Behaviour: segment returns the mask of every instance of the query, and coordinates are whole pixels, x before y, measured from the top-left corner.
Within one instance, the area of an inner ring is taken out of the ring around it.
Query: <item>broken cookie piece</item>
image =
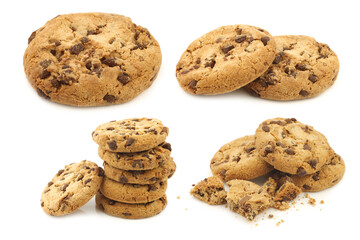
[[[202,201],[203,201],[211,205],[218,205],[225,204],[226,202],[226,198],[227,194],[225,190],[223,182],[218,178],[214,176],[212,176],[204,179],[197,184],[191,189],[190,194]]]
[[[293,200],[302,192],[300,188],[298,187],[293,183],[289,181],[287,181],[277,190],[273,199],[274,203],[274,205],[273,207],[280,210],[285,210],[289,208],[290,208],[289,201],[291,201]]]
[[[266,190],[258,185],[252,182],[243,180],[232,180],[226,183],[230,186],[226,199],[229,204],[231,210],[240,214],[245,217],[250,221],[251,221],[259,214],[264,211],[272,205],[272,198]]]

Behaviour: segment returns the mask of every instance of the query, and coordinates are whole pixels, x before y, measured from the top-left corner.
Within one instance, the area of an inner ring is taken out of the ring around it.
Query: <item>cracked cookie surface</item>
[[[134,118],[130,119],[126,119],[118,121],[113,121],[99,125],[92,133],[92,138],[102,149],[113,152],[138,152],[151,149],[163,143],[168,135],[169,129],[163,126],[162,122],[156,119],[142,118]]]
[[[133,204],[118,202],[107,198],[99,191],[96,195],[95,199],[97,206],[101,209],[106,213],[113,216],[128,219],[138,219],[150,217],[158,214],[166,207],[167,203],[167,199],[166,195],[165,195],[158,199],[147,203]]]
[[[163,181],[171,177],[174,173],[176,169],[176,165],[172,158],[158,167],[153,169],[145,170],[125,170],[113,167],[105,162],[104,163],[104,171],[106,176],[112,180],[117,181],[121,183],[144,184],[153,184],[159,181]]]
[[[264,175],[269,172],[274,168],[265,161],[259,157],[258,153],[255,147],[255,136],[244,136],[228,143],[221,147],[211,160],[210,166],[213,174],[218,177],[225,181],[236,179],[248,180]]]
[[[274,39],[276,42],[276,55],[274,61],[265,73],[257,79],[244,87],[251,94],[265,99],[278,100],[291,100],[311,98],[320,94],[332,85],[336,79],[339,71],[339,61],[336,54],[325,44],[317,42],[314,38],[306,36],[288,35],[283,36],[275,36]]]
[[[293,118],[275,118],[264,121],[257,129],[255,136],[255,145],[258,150],[260,157],[271,165],[276,169],[280,171],[301,176],[318,172],[331,155],[333,151],[329,145],[326,137],[311,126],[302,123]]]
[[[41,200],[41,207],[47,214],[55,216],[62,216],[71,213],[85,204],[94,196],[99,189],[104,175],[104,171],[94,163],[89,161],[84,160],[79,163],[74,163],[67,165],[57,173],[47,185],[42,193]]]
[[[111,179],[105,176],[101,185],[100,190],[104,196],[110,199],[121,202],[126,203],[145,203],[153,201],[160,198],[165,194],[167,187],[167,180],[160,181],[154,184],[127,184],[118,182]]]
[[[47,22],[44,26],[33,32],[28,40],[28,46],[25,52],[23,60],[26,76],[39,95],[52,101],[73,106],[93,106],[117,104],[129,101],[146,89],[151,86],[159,70],[161,63],[161,53],[159,45],[147,29],[132,23],[131,19],[117,14],[97,13],[77,13],[73,14],[60,15]]]
[[[189,93],[193,94],[214,95],[233,91],[247,84],[263,74],[273,61],[275,56],[275,42],[271,35],[265,30],[255,27],[247,25],[230,25],[218,28],[204,35],[191,43],[181,57],[176,68],[176,75],[179,83],[182,88]]]

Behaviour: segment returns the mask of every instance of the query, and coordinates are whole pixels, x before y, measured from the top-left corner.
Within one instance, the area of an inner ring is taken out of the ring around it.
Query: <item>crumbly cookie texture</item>
[[[276,44],[276,56],[271,66],[267,69],[265,73],[254,81],[245,86],[245,89],[252,94],[262,98],[276,100],[291,100],[311,98],[320,94],[332,85],[336,79],[339,71],[339,61],[336,54],[325,44],[317,42],[314,38],[306,36],[286,35],[288,36],[278,36],[274,37]]]
[[[290,176],[294,184],[299,187],[305,192],[314,192],[321,191],[325,189],[329,188],[337,184],[342,178],[345,172],[345,164],[341,156],[335,153],[334,153],[320,170],[312,174],[303,176],[298,176],[294,175]]]
[[[295,199],[302,191],[302,190],[293,183],[288,181],[287,181],[282,185],[281,185],[279,189],[276,192],[273,199],[274,203],[273,207],[280,210],[285,210],[289,208],[290,208],[289,201],[291,201]]]
[[[224,187],[224,183],[217,177],[213,176],[204,179],[197,184],[191,189],[190,194],[197,198],[198,199],[207,203],[211,205],[218,205],[225,204],[226,202],[226,198],[227,194]]]
[[[258,150],[260,157],[271,165],[276,169],[280,171],[301,176],[314,173],[320,170],[327,160],[332,155],[333,151],[329,145],[325,136],[310,126],[302,123],[293,118],[275,118],[264,121],[258,128],[255,135],[255,145]]]
[[[263,175],[273,170],[273,167],[267,163],[267,162],[260,158],[258,153],[255,147],[255,136],[244,136],[228,143],[221,147],[212,159],[210,165],[213,175],[220,177],[222,180],[227,181],[234,179],[250,180]]]
[[[160,167],[163,164],[169,161],[171,152],[171,145],[168,143],[163,143],[158,146],[146,151],[129,153],[117,152],[112,152],[105,150],[99,146],[98,151],[99,157],[105,161],[108,164],[113,167],[125,170],[148,170]]]
[[[214,95],[233,91],[251,82],[264,73],[274,60],[276,47],[274,39],[267,31],[253,26],[243,25],[231,25],[218,28],[204,35],[191,43],[181,57],[176,68],[176,75],[179,83],[182,88],[189,93],[193,94]]]
[[[95,129],[92,133],[93,140],[103,149],[114,152],[138,152],[148,150],[153,148],[164,142],[168,135],[169,129],[163,125],[161,121],[157,119],[141,118],[134,118],[117,121],[113,121],[102,124]]]
[[[152,169],[148,170],[124,170],[117,168],[115,168],[104,162],[104,171],[106,176],[111,179],[118,182],[122,183],[145,184],[153,184],[157,182],[166,180],[173,175],[176,169],[176,165],[172,158],[157,168]]]
[[[151,202],[145,203],[133,204],[118,202],[107,198],[99,191],[96,195],[95,199],[96,201],[96,205],[106,213],[113,216],[128,219],[139,219],[146,218],[154,216],[158,214],[166,207],[167,203],[167,199],[166,195],[165,195],[158,199]]]
[[[229,205],[231,210],[240,214],[246,218],[251,221],[259,214],[264,211],[268,208],[272,206],[272,198],[267,191],[260,186],[252,182],[244,180],[232,180],[226,183],[230,186],[226,199]]]
[[[99,189],[104,175],[103,169],[96,164],[90,161],[83,160],[79,163],[73,163],[65,166],[64,169],[59,170],[58,172],[46,186],[41,196],[41,208],[48,214],[54,216],[62,216],[73,212],[88,202],[96,193]]]
[[[126,203],[144,203],[151,202],[162,197],[165,193],[167,188],[167,180],[161,181],[154,184],[145,184],[147,185],[121,183],[113,180],[105,176],[102,183],[100,187],[100,191],[101,191],[103,195],[110,199],[121,202]]]
[[[26,76],[39,95],[54,102],[76,106],[94,106],[124,103],[132,99],[146,89],[151,86],[159,70],[161,63],[161,51],[159,45],[147,29],[133,23],[130,18],[115,14],[101,13],[77,13],[56,16],[42,27],[32,33],[28,40],[28,46],[25,52],[23,60]]]

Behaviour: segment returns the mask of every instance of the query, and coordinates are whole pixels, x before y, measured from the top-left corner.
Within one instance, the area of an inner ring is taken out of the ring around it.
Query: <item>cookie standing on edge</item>
[[[189,93],[193,94],[214,95],[233,91],[247,84],[263,74],[273,61],[275,56],[275,42],[271,35],[265,30],[255,27],[247,25],[230,25],[218,28],[204,35],[191,43],[181,57],[176,68],[176,75],[179,83],[182,88]]]
[[[278,100],[292,100],[310,98],[318,95],[324,91],[332,85],[336,79],[339,71],[339,61],[336,54],[330,49],[328,45],[322,43],[318,43],[314,38],[306,36],[286,35],[288,36],[275,36],[274,39],[276,42],[276,56],[272,64],[262,76],[244,87],[251,94],[265,99]]]
[[[168,134],[169,129],[163,126],[162,122],[156,119],[142,118],[134,118],[132,119],[128,119],[117,121],[113,121],[102,124],[96,128],[92,135],[93,140],[102,148],[108,151],[115,152],[136,152],[148,150],[157,146],[164,142]]]
[[[42,27],[32,33],[28,40],[28,46],[25,52],[23,60],[26,76],[39,95],[52,101],[73,106],[94,106],[124,103],[134,98],[152,84],[159,70],[161,63],[161,51],[159,45],[147,29],[132,23],[131,19],[121,15],[104,13],[77,13],[56,16]]]
[[[267,120],[260,124],[255,135],[255,145],[259,152],[260,157],[271,165],[276,169],[283,172],[302,176],[317,172],[326,162],[333,152],[325,136],[308,125],[303,124],[292,118],[275,118]]]
[[[228,143],[221,147],[212,159],[210,165],[213,175],[220,177],[222,180],[227,181],[234,179],[250,180],[263,175],[273,170],[273,167],[259,157],[258,153],[255,147],[255,136],[244,136]]]
[[[96,193],[99,189],[104,175],[103,169],[92,162],[84,160],[79,163],[74,163],[65,166],[65,168],[60,170],[47,185],[42,193],[41,200],[41,208],[48,214],[54,216],[62,216],[73,212],[88,202]]]

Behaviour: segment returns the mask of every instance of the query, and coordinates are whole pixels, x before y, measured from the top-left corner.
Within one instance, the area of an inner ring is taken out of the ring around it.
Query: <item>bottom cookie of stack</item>
[[[118,217],[129,219],[139,219],[154,216],[158,214],[166,207],[167,203],[167,198],[165,194],[160,198],[151,202],[143,203],[133,203],[135,204],[118,202],[107,198],[99,191],[96,195],[95,202],[96,200],[96,205],[100,208],[106,213],[113,216]]]

